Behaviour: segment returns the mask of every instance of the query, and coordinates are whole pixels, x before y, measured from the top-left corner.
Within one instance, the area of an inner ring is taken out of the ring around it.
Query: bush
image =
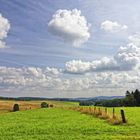
[[[16,111],[19,111],[19,105],[18,104],[14,104],[13,109],[14,113]]]
[[[80,101],[79,104],[79,106],[94,106],[95,103],[91,101]]]
[[[49,105],[45,102],[42,102],[41,104],[41,108],[48,108]]]

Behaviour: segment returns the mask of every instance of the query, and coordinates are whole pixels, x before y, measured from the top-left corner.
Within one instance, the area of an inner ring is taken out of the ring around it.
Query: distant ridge
[[[51,98],[37,97],[2,97],[1,95],[0,100],[10,100],[25,101],[40,100],[48,100],[63,101],[99,101],[104,100],[119,99],[124,98],[124,96],[101,96],[93,97],[89,97],[85,98],[87,97],[83,97],[79,98],[81,97],[77,98]]]

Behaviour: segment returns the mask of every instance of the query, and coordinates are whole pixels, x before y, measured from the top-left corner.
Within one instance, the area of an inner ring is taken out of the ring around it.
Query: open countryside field
[[[6,100],[0,100],[0,113],[2,113],[11,112],[13,108],[14,104],[19,104],[20,108],[20,110],[24,110],[35,109],[40,108],[41,102],[44,102],[42,101],[18,101],[10,100],[12,101]],[[61,106],[65,107],[74,106],[76,105],[77,107],[78,103],[74,102],[67,102],[51,101],[47,101],[47,103],[55,105],[53,106],[56,107],[63,107]]]
[[[24,110],[17,112],[2,113],[0,116],[1,125],[0,126],[0,140],[127,140],[125,139],[134,140],[140,140],[140,118],[139,120],[140,112],[140,107],[133,107],[123,108],[125,112],[128,123],[124,125],[114,125],[110,124],[104,120],[96,118],[91,115],[81,114],[80,112],[68,109],[68,107],[77,106],[77,103],[69,102],[65,102],[49,101],[57,107],[52,108],[48,108],[40,109],[40,105],[41,101],[34,101],[22,102],[18,102],[18,103],[27,107],[30,105],[34,105],[35,108],[31,110]],[[115,112],[119,115],[120,109],[122,108],[115,108]],[[10,101],[4,103],[10,105],[16,102]],[[112,108],[108,109],[111,113]],[[2,100],[1,103],[2,105]]]
[[[12,101],[4,100],[0,100],[0,113],[2,113],[11,112],[13,108],[14,104],[19,104],[20,108],[20,110],[26,110],[30,109],[39,108],[40,106],[41,101],[29,101],[31,102],[27,101]]]

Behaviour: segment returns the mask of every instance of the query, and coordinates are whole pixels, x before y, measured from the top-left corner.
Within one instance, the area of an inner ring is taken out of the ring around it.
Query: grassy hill
[[[89,115],[82,114],[76,111],[58,108],[50,108],[46,109],[36,109],[2,114],[0,116],[0,140],[127,140],[125,139],[134,140],[139,140],[140,138],[140,118],[139,120],[140,112],[140,108],[124,108],[128,120],[128,124],[124,125],[112,125],[108,123],[104,120],[99,119]],[[117,108],[116,111],[119,112],[120,108]],[[69,107],[69,103],[67,103],[68,105]],[[73,104],[72,102],[70,105]]]

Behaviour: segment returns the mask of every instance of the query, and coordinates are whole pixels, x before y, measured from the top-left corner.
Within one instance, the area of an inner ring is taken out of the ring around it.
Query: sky
[[[140,8],[139,10],[140,0],[116,0],[118,1],[110,0],[107,1],[103,0],[52,0],[28,0],[24,1],[18,0],[0,0],[0,96],[21,97],[29,96],[32,97],[57,97],[61,98],[66,97],[84,97],[107,96],[118,96],[125,95],[126,89],[131,91],[140,87]]]

